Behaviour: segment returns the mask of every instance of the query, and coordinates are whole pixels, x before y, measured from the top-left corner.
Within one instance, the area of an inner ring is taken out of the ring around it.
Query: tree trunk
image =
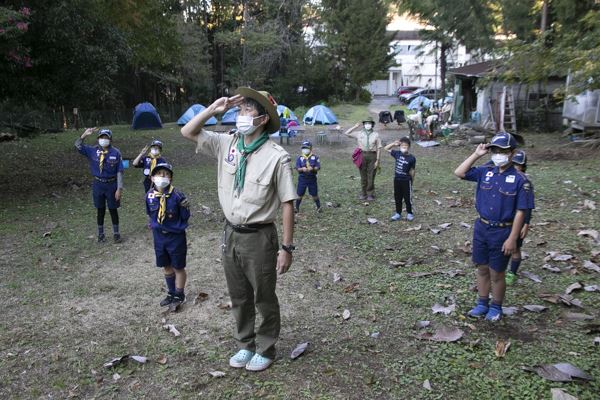
[[[541,33],[544,33],[546,30],[548,18],[548,2],[549,1],[545,0],[543,2],[540,29]]]
[[[446,83],[447,61],[447,53],[450,47],[448,43],[442,42],[440,48],[440,70],[441,88],[441,92],[442,98],[445,98],[446,90]]]

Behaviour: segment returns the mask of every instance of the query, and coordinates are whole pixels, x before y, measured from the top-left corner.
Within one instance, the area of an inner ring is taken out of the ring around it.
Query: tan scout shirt
[[[247,158],[244,187],[240,194],[235,193],[234,188],[235,175],[240,156],[237,147],[238,135],[219,134],[211,131],[203,130],[197,138],[197,151],[217,157],[218,170],[218,194],[220,203],[226,219],[235,225],[244,224],[270,223],[275,221],[280,204],[298,198],[293,181],[291,160],[290,156],[281,146],[270,140],[265,143]]]
[[[357,139],[357,144],[360,149],[364,151],[377,151],[377,149],[382,147],[382,143],[378,133],[374,131],[369,135],[369,145],[367,148],[367,136],[366,131],[363,129],[357,132],[352,132],[348,135]]]

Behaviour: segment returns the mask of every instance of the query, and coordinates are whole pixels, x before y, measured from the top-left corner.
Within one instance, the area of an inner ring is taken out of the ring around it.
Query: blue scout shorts
[[[297,191],[298,196],[302,197],[305,193],[307,188],[310,195],[314,197],[318,195],[318,191],[317,180],[299,178],[298,182]]]
[[[115,193],[117,189],[117,183],[116,179],[111,182],[101,182],[97,180],[94,180],[92,186],[92,195],[95,208],[103,208],[116,209],[120,207],[120,201],[115,200]]]
[[[168,267],[172,267],[176,269],[182,269],[186,267],[187,242],[185,232],[181,233],[171,233],[157,229],[153,229],[154,245],[156,260],[156,266],[161,268]]]
[[[477,219],[474,227],[472,260],[474,264],[481,265],[487,265],[494,270],[498,272],[504,272],[512,255],[506,256],[502,250],[502,246],[511,233],[511,227],[493,227],[484,223]]]

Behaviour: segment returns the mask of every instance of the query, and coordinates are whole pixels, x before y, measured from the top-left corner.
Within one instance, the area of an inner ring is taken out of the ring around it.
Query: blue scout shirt
[[[167,195],[165,215],[162,225],[158,221],[158,216],[160,205],[160,197],[157,195],[158,191],[154,190],[150,190],[146,195],[146,205],[147,213],[150,217],[150,227],[153,229],[158,229],[173,233],[184,233],[188,226],[188,222],[190,215],[189,207],[184,207],[181,203],[186,199],[184,194],[175,189],[170,194],[171,186],[168,186],[161,195]]]
[[[528,191],[530,198],[530,204],[531,208],[528,209],[526,213],[524,223],[526,224],[530,224],[531,219],[532,215],[532,211],[535,207],[534,200],[534,187],[530,180],[528,175],[524,174],[528,181],[530,186],[530,190]]]
[[[309,172],[299,172],[299,177],[305,179],[315,179],[319,168],[320,170],[320,158],[316,155],[311,153],[307,158],[302,155],[297,157],[296,164],[296,170],[307,167],[309,164],[313,168],[317,168],[317,170],[313,170]]]
[[[147,157],[144,157],[142,163],[140,163],[135,167],[138,168],[143,168],[143,172],[144,176],[149,177],[151,172],[150,169],[152,162],[153,158],[149,156],[145,156]],[[157,165],[161,163],[169,163],[166,159],[162,157],[158,157],[156,160],[156,164],[154,165]]]
[[[410,170],[415,168],[416,164],[416,158],[412,154],[404,153],[400,151],[396,150],[391,150],[390,155],[395,158],[395,179],[400,180],[411,180],[412,178],[409,173]]]
[[[123,172],[122,157],[120,151],[116,148],[110,145],[107,149],[108,153],[104,157],[102,173],[100,171],[99,162],[101,153],[103,149],[98,145],[91,146],[82,144],[78,149],[79,153],[85,156],[88,160],[91,174],[96,177],[104,179],[116,178],[118,172]]]
[[[481,217],[493,222],[509,222],[513,221],[517,210],[526,210],[534,208],[533,200],[533,194],[530,183],[524,174],[516,170],[512,165],[505,171],[500,174],[499,167],[485,166],[473,167],[465,174],[465,180],[476,182],[478,183],[476,191],[476,208]]]

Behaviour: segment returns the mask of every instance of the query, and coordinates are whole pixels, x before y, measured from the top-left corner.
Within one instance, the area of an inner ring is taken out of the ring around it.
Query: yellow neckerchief
[[[106,153],[107,154],[108,154],[108,150],[102,150],[100,151],[99,164],[99,169],[101,174],[103,170],[103,165]]]
[[[306,167],[310,166],[309,160],[312,155],[312,152],[307,155],[302,154],[302,156],[305,160],[305,165]]]
[[[173,186],[171,186],[168,192],[169,193],[164,193],[157,190],[154,190],[154,196],[160,198],[160,205],[157,218],[157,222],[162,225],[164,218],[166,214],[166,201],[170,196],[173,191]]]
[[[159,154],[155,156],[153,155],[149,152],[148,155],[152,160],[151,159],[150,170],[150,174],[155,167],[157,163],[157,160],[160,156],[160,152]]]

